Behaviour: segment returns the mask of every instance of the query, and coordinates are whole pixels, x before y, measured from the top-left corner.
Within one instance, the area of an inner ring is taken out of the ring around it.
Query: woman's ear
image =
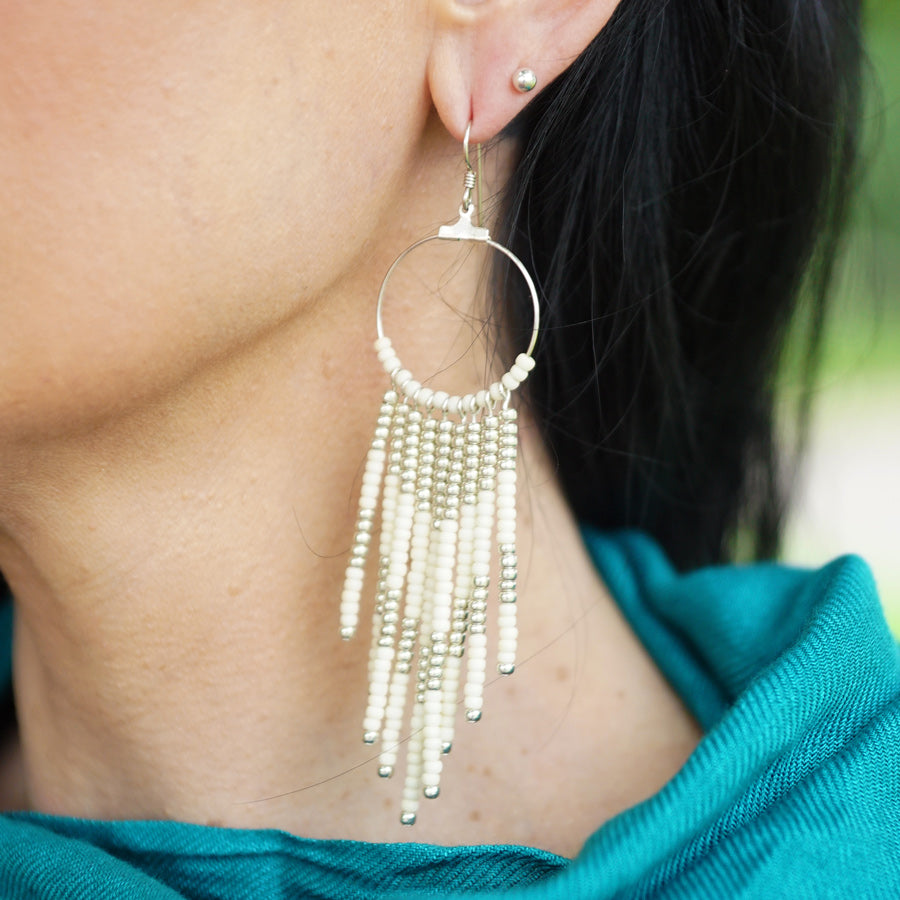
[[[618,4],[618,0],[425,0],[433,5],[435,27],[433,44],[428,62],[428,80],[433,102],[443,122],[453,136],[461,140],[468,122],[472,122],[471,138],[472,142],[483,142],[498,134],[530,100],[569,66],[606,24]],[[522,68],[532,69],[538,83],[532,91],[523,94],[514,87],[513,76]]]

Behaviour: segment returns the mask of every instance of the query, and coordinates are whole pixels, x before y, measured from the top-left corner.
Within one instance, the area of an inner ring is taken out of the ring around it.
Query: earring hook
[[[476,202],[478,221],[481,222],[481,194],[479,181],[480,177],[480,168],[476,171],[471,164],[469,152],[469,142],[472,123],[471,118],[467,124],[463,140],[463,152],[466,169],[464,181],[464,192],[461,210],[468,214],[472,208],[472,190],[478,186]],[[481,145],[478,143],[479,163]]]

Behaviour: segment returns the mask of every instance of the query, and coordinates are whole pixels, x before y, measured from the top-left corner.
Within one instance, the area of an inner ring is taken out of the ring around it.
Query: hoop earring
[[[363,741],[371,745],[380,740],[379,776],[390,777],[395,771],[403,727],[410,729],[400,821],[407,826],[415,823],[420,797],[438,797],[443,756],[450,752],[454,739],[459,687],[462,680],[466,721],[481,719],[487,655],[486,625],[493,536],[500,551],[497,670],[504,676],[514,672],[517,645],[516,464],[518,445],[517,411],[510,404],[512,394],[533,369],[540,310],[535,285],[525,266],[508,248],[491,240],[488,229],[473,225],[475,174],[469,159],[470,121],[463,143],[466,172],[458,221],[411,245],[396,258],[384,278],[377,300],[375,349],[391,383],[383,398],[363,476],[352,555],[345,574],[340,607],[341,636],[348,641],[357,631],[367,555],[376,538],[375,525],[380,502],[380,533],[377,539],[378,568]],[[382,307],[388,282],[401,261],[420,246],[433,241],[477,241],[505,255],[524,277],[532,299],[534,320],[530,343],[500,380],[473,394],[455,396],[423,386],[402,365],[382,327]],[[409,693],[415,695],[411,713],[407,712]]]

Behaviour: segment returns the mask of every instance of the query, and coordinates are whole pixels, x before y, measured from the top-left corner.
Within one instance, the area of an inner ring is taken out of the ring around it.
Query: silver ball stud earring
[[[533,90],[537,83],[537,77],[534,71],[529,68],[521,68],[513,74],[512,82],[516,90],[522,93],[527,93]]]

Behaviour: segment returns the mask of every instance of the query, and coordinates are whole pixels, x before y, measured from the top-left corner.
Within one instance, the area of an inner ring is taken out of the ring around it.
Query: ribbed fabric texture
[[[682,576],[674,572],[658,548],[641,534],[603,536],[589,531],[584,536],[597,565],[628,621],[707,733],[681,771],[656,795],[601,826],[573,862],[533,849],[503,846],[450,848],[304,840],[280,832],[219,829],[168,822],[99,822],[26,814],[0,816],[0,897],[81,898],[407,898],[498,893],[532,900],[586,898],[900,898],[900,653],[884,622],[871,575],[863,562],[848,556],[814,573],[770,565],[708,569]]]

